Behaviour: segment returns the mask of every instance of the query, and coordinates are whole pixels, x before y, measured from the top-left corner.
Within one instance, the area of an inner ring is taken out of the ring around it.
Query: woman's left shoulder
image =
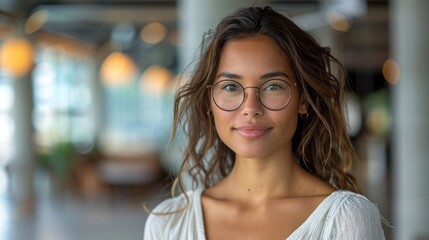
[[[377,206],[366,197],[362,195],[348,191],[340,190],[332,193],[333,200],[330,209],[330,217],[332,220],[332,224],[333,234],[339,237],[333,239],[384,239],[384,235],[382,227],[382,217]]]
[[[337,213],[347,214],[364,213],[379,215],[379,211],[377,205],[372,202],[366,197],[363,195],[349,191],[345,190],[337,190],[331,194],[332,199],[332,203],[331,210]]]
[[[333,200],[333,204],[337,205],[339,207],[344,207],[351,208],[350,210],[354,209],[355,208],[377,208],[376,205],[363,195],[349,191],[345,190],[338,190],[332,193]]]
[[[345,219],[354,218],[362,218],[362,220],[380,220],[380,215],[378,207],[366,197],[360,194],[355,193],[350,191],[343,190],[339,190],[332,193],[332,197],[331,214],[338,218],[347,218]]]

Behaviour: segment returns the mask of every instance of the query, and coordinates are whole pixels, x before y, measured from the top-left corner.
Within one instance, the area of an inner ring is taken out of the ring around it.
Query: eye
[[[239,91],[240,89],[239,85],[237,83],[231,82],[225,82],[224,85],[223,83],[221,88],[223,91],[232,92]]]
[[[274,91],[283,90],[285,88],[284,85],[285,84],[274,83],[270,83],[265,85],[264,84],[263,91]]]

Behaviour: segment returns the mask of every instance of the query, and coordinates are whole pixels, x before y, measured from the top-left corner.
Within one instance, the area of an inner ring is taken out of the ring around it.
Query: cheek
[[[230,129],[230,125],[232,121],[233,117],[233,114],[219,110],[215,105],[213,109],[212,108],[213,114],[214,124],[217,132],[222,141],[225,141],[227,136]]]
[[[214,103],[212,99],[211,98],[210,104],[210,108],[212,112],[213,117],[215,126],[218,127],[218,126],[223,124],[228,119],[225,119],[227,114],[224,113],[229,113],[224,111],[223,111],[217,107],[215,103]]]
[[[226,114],[220,113],[218,109],[217,110],[216,107],[211,111],[213,111],[213,115],[214,123],[216,127],[217,131],[221,131],[226,128],[227,128],[227,125],[230,120]]]
[[[298,114],[296,109],[296,106],[290,106],[292,107],[282,114],[274,114],[270,117],[275,124],[280,130],[280,132],[285,138],[286,139],[290,139],[294,135],[297,128],[298,120]]]
[[[290,116],[287,122],[285,131],[290,135],[287,137],[293,137],[295,135],[298,123],[298,117],[296,116]]]

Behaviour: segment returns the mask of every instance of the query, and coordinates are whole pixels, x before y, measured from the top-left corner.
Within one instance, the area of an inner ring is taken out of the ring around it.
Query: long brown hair
[[[185,172],[189,172],[194,182],[201,182],[206,187],[212,186],[216,181],[228,175],[234,164],[235,153],[223,143],[216,132],[210,110],[210,93],[206,88],[214,81],[222,49],[226,42],[235,39],[240,39],[258,35],[265,35],[274,39],[283,52],[288,56],[297,79],[299,89],[309,103],[308,118],[300,120],[292,141],[294,154],[301,167],[336,188],[360,192],[355,180],[350,173],[351,164],[356,154],[346,131],[346,123],[343,109],[346,79],[344,66],[331,54],[329,48],[321,47],[313,37],[301,29],[289,19],[270,8],[250,7],[238,11],[234,14],[223,19],[214,31],[206,35],[201,46],[201,55],[196,64],[193,73],[187,81],[178,91],[175,97],[173,130],[172,139],[176,136],[178,128],[183,127],[187,141],[187,146],[184,150],[184,158],[176,180],[180,189],[185,191],[182,181],[182,177]]]

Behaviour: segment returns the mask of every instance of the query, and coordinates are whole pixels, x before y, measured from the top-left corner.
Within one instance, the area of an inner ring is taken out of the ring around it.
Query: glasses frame
[[[227,112],[232,112],[240,108],[246,100],[248,95],[247,96],[248,93],[244,90],[251,88],[259,89],[256,93],[257,98],[260,104],[265,108],[271,111],[280,111],[287,107],[292,97],[292,87],[290,83],[284,80],[280,79],[272,79],[265,82],[261,85],[261,87],[254,86],[243,87],[243,85],[238,82],[234,80],[222,80],[214,84],[210,85],[207,86],[208,90],[210,88],[211,97],[216,106],[220,109]],[[213,91],[214,87],[215,86],[220,83],[225,81],[237,83],[236,84],[241,87],[244,93],[242,101],[238,107],[231,110],[227,110],[219,106],[214,97]],[[261,100],[260,97],[261,88],[264,85],[269,82],[274,81],[281,81],[285,83],[289,86],[290,91],[290,95],[287,101],[281,108],[277,109],[273,109],[266,106],[264,104]],[[296,87],[296,83],[292,84]]]

